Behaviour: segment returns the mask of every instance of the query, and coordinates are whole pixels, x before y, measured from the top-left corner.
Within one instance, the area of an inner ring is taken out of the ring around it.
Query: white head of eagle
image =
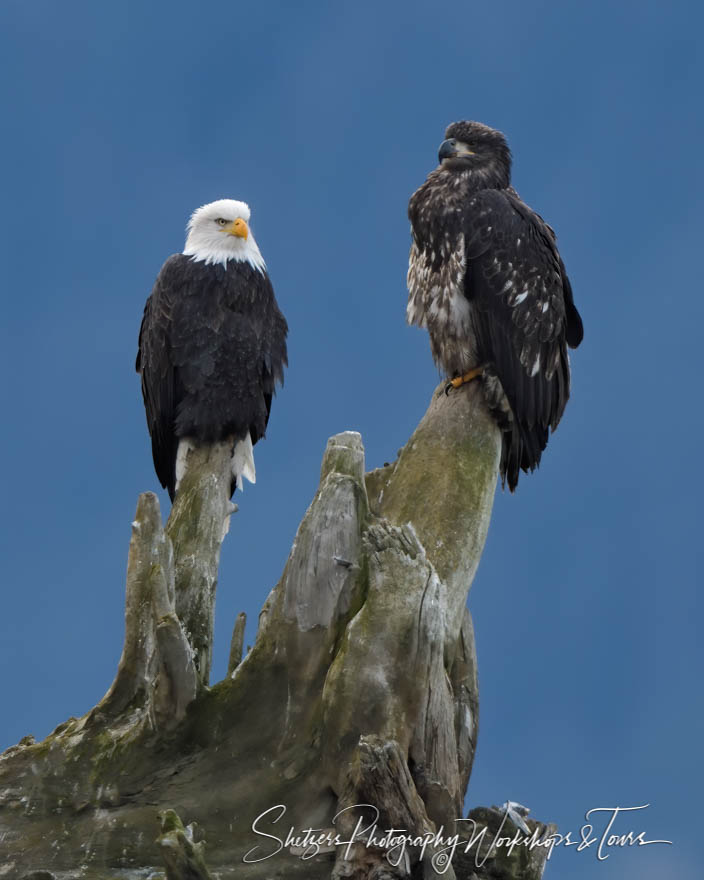
[[[408,273],[408,322],[428,329],[434,360],[450,381],[446,389],[457,388],[477,377],[481,382],[486,400],[503,433],[500,470],[511,491],[516,487],[520,470],[531,471],[538,465],[549,436],[561,419],[570,392],[570,371],[567,346],[576,347],[582,341],[582,320],[574,304],[570,282],[558,251],[554,230],[521,200],[510,181],[511,155],[504,134],[481,123],[466,121],[450,124],[438,152],[439,165],[409,200],[412,241]]]
[[[185,250],[166,259],[146,304],[140,331],[136,366],[139,371],[156,474],[173,499],[187,467],[188,453],[195,445],[232,442],[232,490],[242,487],[242,477],[255,482],[253,447],[265,434],[276,384],[283,384],[283,372],[287,362],[287,323],[278,307],[263,258],[249,226],[250,210],[245,202],[224,198],[196,209],[188,222]]]
[[[222,199],[199,207],[192,213],[187,226],[187,238],[183,253],[198,261],[203,261],[207,264],[220,263],[224,265],[228,260],[245,261],[260,271],[265,271],[266,265],[249,226],[251,213],[249,206],[245,202],[229,199]]]

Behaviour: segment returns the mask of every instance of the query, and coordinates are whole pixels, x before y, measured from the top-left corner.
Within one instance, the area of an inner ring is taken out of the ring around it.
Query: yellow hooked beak
[[[228,234],[245,239],[245,241],[248,237],[249,232],[247,224],[242,218],[237,218],[227,230]]]

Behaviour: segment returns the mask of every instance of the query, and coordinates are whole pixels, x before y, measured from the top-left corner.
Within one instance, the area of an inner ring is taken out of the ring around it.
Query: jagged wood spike
[[[195,446],[188,452],[185,474],[180,484],[166,529],[174,547],[175,561],[175,597],[176,613],[187,635],[194,653],[194,660],[200,684],[208,686],[212,660],[215,596],[221,543],[229,527],[232,447],[231,443]]]
[[[242,657],[246,624],[246,613],[240,612],[237,616],[234,626],[230,649],[227,673],[230,677],[243,658]]]
[[[203,841],[196,843],[193,838],[193,830],[192,826],[185,827],[177,813],[171,809],[158,813],[162,833],[157,840],[166,868],[166,880],[213,880],[205,862],[205,846]]]
[[[132,528],[128,559],[125,610],[125,635],[123,649],[115,679],[109,690],[96,708],[97,712],[109,716],[115,716],[135,702],[146,704],[149,699],[154,663],[154,620],[152,600],[153,572],[157,569],[163,571],[164,577],[173,577],[173,573],[162,570],[170,564],[157,496],[148,491],[140,496]]]
[[[460,846],[455,853],[455,865],[457,876],[461,878],[475,878],[479,880],[541,880],[549,851],[547,846],[538,846],[531,849],[526,846],[491,846],[496,837],[512,837],[518,829],[505,816],[505,810],[499,807],[478,807],[469,812],[465,826],[465,839],[471,835],[474,822],[477,829],[487,829],[475,848],[466,853]],[[525,822],[530,834],[536,833],[540,840],[557,833],[557,825],[546,824],[527,818]]]

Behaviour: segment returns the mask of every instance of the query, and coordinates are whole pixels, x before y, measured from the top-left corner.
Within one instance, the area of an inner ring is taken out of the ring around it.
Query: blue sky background
[[[258,609],[279,577],[298,524],[314,492],[326,438],[343,429],[362,431],[370,468],[392,459],[423,414],[437,379],[425,333],[404,326],[408,198],[433,167],[448,122],[471,117],[503,129],[515,154],[514,181],[521,195],[555,227],[586,327],[585,345],[573,355],[573,397],[538,474],[522,478],[516,496],[498,493],[486,551],[469,598],[477,631],[481,693],[480,740],[468,803],[523,802],[538,816],[576,833],[589,807],[652,805],[643,815],[617,825],[676,842],[617,853],[601,864],[590,852],[555,852],[547,878],[695,877],[704,711],[701,702],[702,539],[701,272],[702,209],[701,7],[693,2],[361,2],[345,3],[26,2],[5,0],[0,11],[3,205],[0,215],[3,276],[3,458],[0,749],[31,733],[41,739],[66,717],[85,713],[108,689],[122,648],[125,560],[137,495],[156,486],[133,356],[144,302],[165,256],[182,249],[186,219],[195,206],[222,196],[241,198],[252,204],[252,223],[290,327],[290,370],[274,405],[268,438],[257,447],[258,484],[247,488],[224,548],[218,595],[214,680],[223,676],[235,613],[247,610],[251,642]]]

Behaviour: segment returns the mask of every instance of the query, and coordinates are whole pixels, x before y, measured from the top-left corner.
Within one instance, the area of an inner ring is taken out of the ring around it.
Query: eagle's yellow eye
[[[227,220],[223,218],[217,218],[215,222],[220,226],[223,227],[227,224]]]

